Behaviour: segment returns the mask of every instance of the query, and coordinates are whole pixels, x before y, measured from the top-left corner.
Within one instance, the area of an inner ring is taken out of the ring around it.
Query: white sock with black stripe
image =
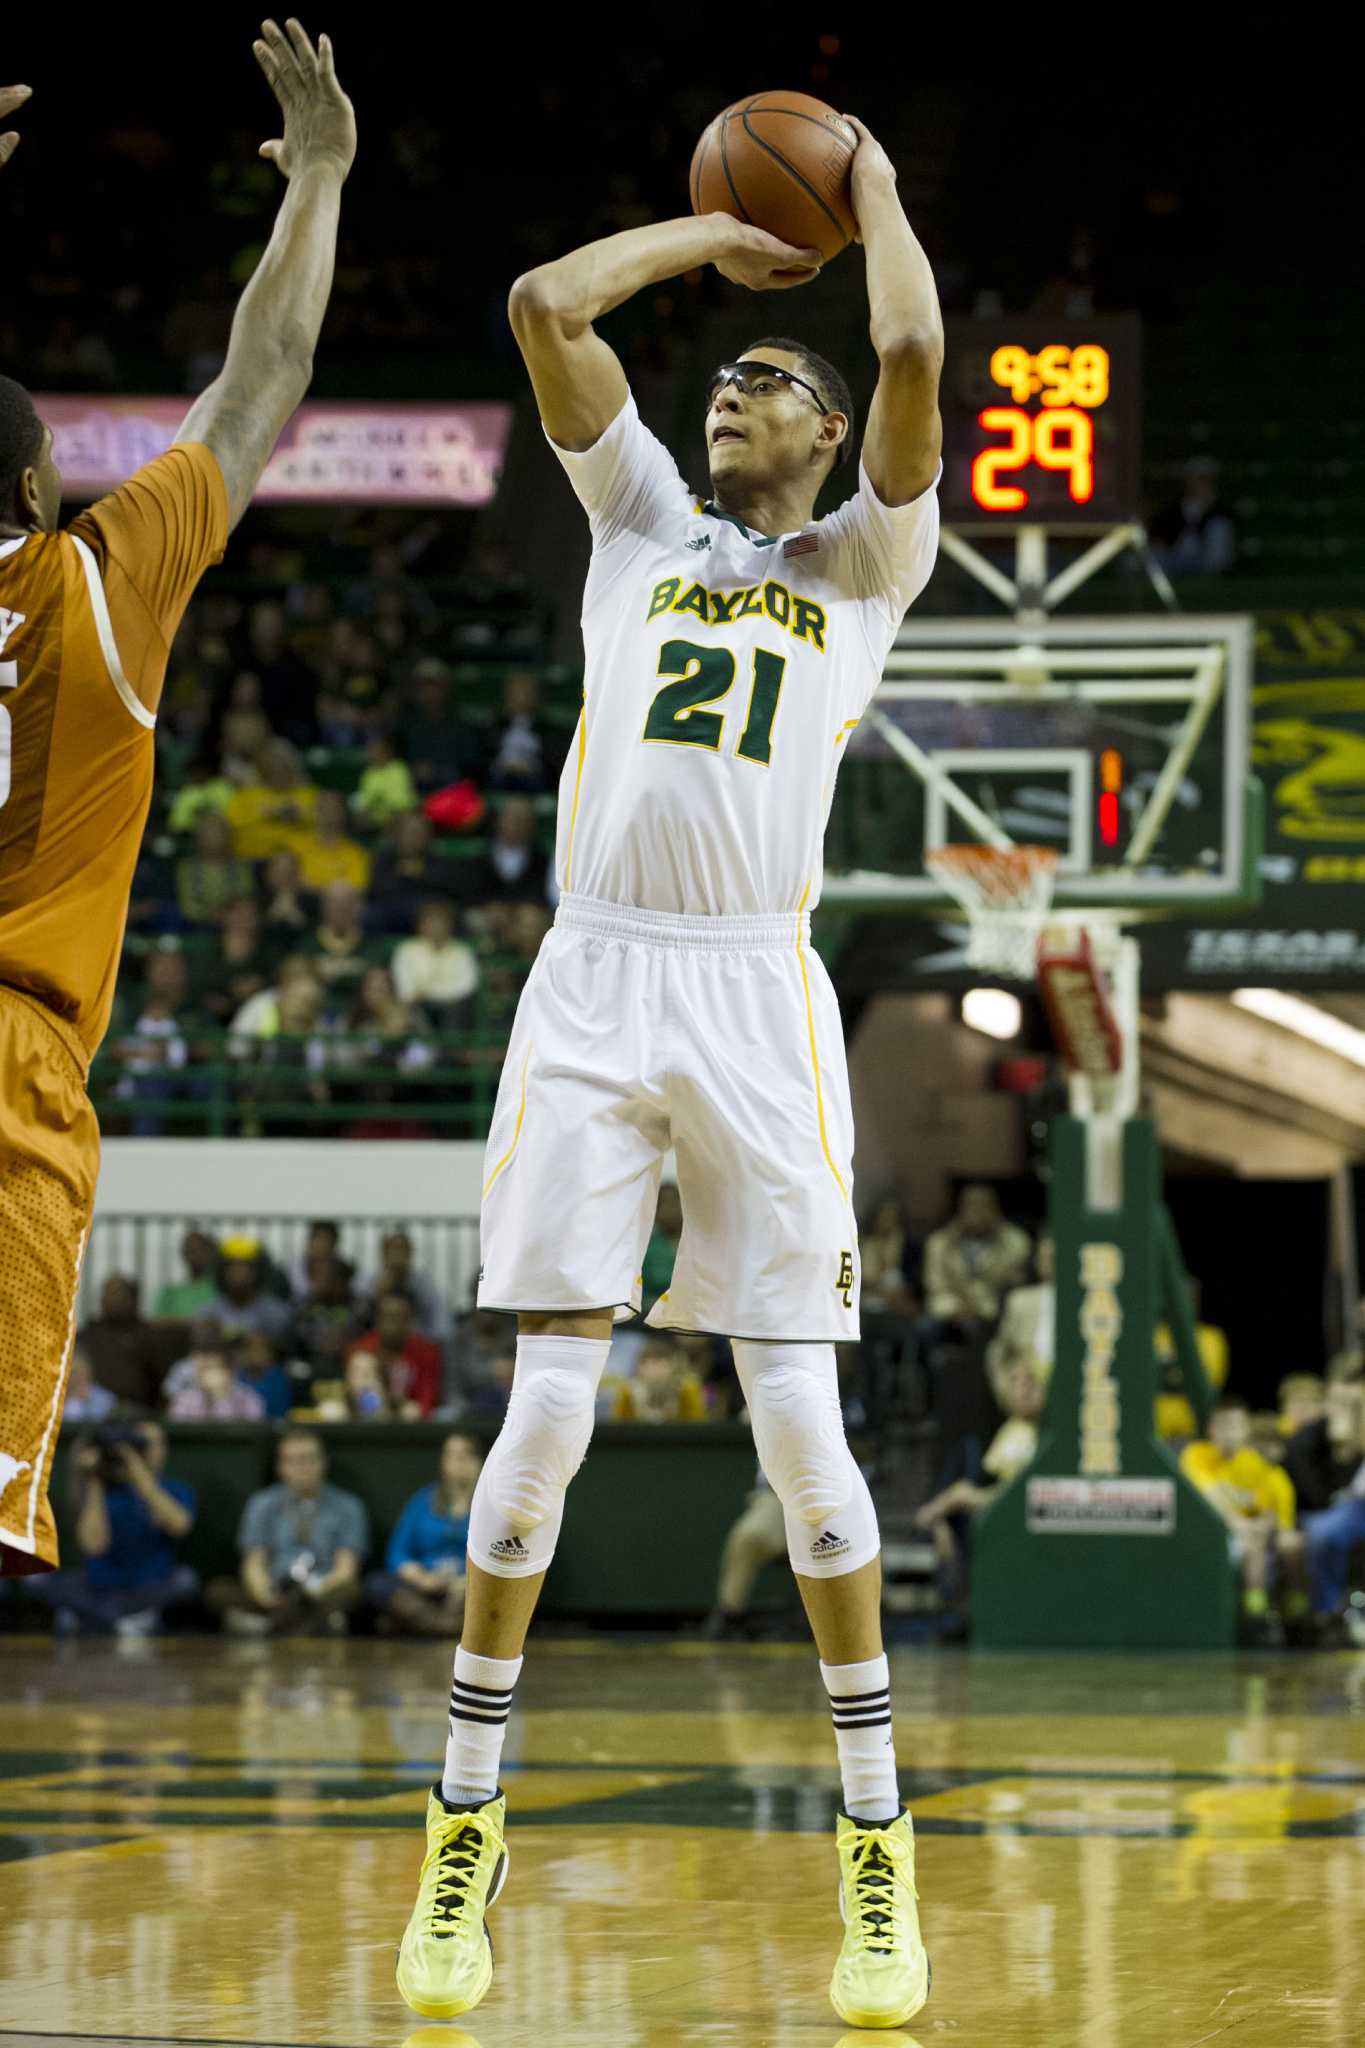
[[[901,1812],[892,1724],[888,1659],[885,1654],[873,1659],[844,1665],[819,1665],[830,1703],[842,1780],[844,1812],[852,1819],[885,1825]]]
[[[503,1660],[477,1656],[461,1647],[456,1649],[449,1715],[449,1729],[441,1791],[447,1804],[465,1811],[486,1804],[497,1792],[502,1748],[515,1684],[522,1668],[523,1658]]]

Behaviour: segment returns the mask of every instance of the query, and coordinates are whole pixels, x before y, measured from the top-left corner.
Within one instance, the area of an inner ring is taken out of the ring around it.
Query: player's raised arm
[[[528,368],[545,430],[560,447],[577,453],[592,447],[620,411],[627,397],[627,379],[615,352],[596,334],[592,322],[644,288],[713,262],[730,281],[755,289],[780,289],[808,281],[818,273],[819,251],[794,249],[763,230],[719,213],[650,224],[596,241],[518,278],[508,300],[512,328]]]
[[[31,93],[31,88],[26,85],[20,84],[8,87],[0,87],[0,122],[25,105]],[[0,166],[4,165],[19,145],[20,137],[17,131],[10,130],[0,134]]]
[[[942,440],[938,395],[943,356],[942,322],[932,270],[897,197],[895,166],[862,123],[847,115],[860,140],[852,162],[852,201],[865,251],[872,342],[881,368],[864,436],[862,461],[882,503],[896,507],[917,498],[934,483]]]
[[[290,17],[283,32],[268,19],[253,50],[283,112],[283,137],[263,144],[261,154],[274,161],[289,183],[268,245],[235,313],[224,370],[193,405],[176,440],[206,444],[217,458],[227,488],[232,526],[240,519],[284,425],[300,403],[311,381],[313,353],[331,291],[342,185],[355,154],[356,136],[352,105],[338,84],[330,38],[321,35],[316,52],[298,21]]]

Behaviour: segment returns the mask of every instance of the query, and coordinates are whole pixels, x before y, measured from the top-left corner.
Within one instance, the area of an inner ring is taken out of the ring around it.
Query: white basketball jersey
[[[684,915],[759,915],[810,909],[819,900],[823,839],[843,747],[874,693],[904,612],[928,580],[938,547],[937,489],[898,509],[881,504],[861,463],[857,495],[798,534],[768,540],[702,504],[630,399],[592,449],[576,454],[552,444],[590,518],[593,546],[582,614],[585,655],[584,708],[560,786],[556,871],[561,890],[607,902]]]

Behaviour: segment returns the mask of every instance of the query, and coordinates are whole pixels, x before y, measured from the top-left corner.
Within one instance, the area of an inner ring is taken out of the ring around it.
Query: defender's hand
[[[862,122],[852,115],[844,115],[845,119],[858,135],[860,141],[852,159],[851,182],[851,199],[855,216],[861,224],[863,200],[872,192],[894,190],[896,183],[895,166],[881,145]],[[862,240],[861,227],[856,239]]]
[[[819,250],[794,248],[758,227],[719,215],[725,224],[726,244],[723,253],[715,258],[715,268],[729,281],[752,290],[784,289],[809,282],[819,274],[821,259]]]
[[[269,18],[262,25],[261,37],[252,47],[284,114],[284,137],[263,143],[258,154],[274,162],[286,178],[320,162],[333,164],[344,179],[355,156],[356,130],[353,106],[337,82],[331,39],[320,35],[317,52],[296,18],[288,18],[285,33]]]
[[[0,121],[24,106],[31,93],[31,88],[25,85],[17,85],[0,89]],[[0,166],[7,162],[19,145],[20,137],[17,131],[0,132]]]

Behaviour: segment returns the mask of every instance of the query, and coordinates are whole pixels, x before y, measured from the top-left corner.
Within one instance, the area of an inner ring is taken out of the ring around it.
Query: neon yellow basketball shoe
[[[858,1822],[840,1812],[837,1825],[837,1844],[841,1870],[840,1907],[846,1930],[829,1992],[836,2013],[850,2026],[869,2029],[899,2026],[917,2014],[928,2000],[932,1970],[919,1931],[914,1873],[914,1837],[910,1815],[906,1812],[883,1826]]]
[[[451,1810],[435,1790],[429,1796],[426,1819],[427,1852],[421,1868],[418,1898],[400,1946],[396,1975],[398,1990],[409,2007],[427,2018],[449,2019],[474,2008],[486,1995],[493,1973],[493,1951],[484,1916],[500,1892],[509,1863],[504,1839],[505,1797],[500,1795],[476,1810]]]

